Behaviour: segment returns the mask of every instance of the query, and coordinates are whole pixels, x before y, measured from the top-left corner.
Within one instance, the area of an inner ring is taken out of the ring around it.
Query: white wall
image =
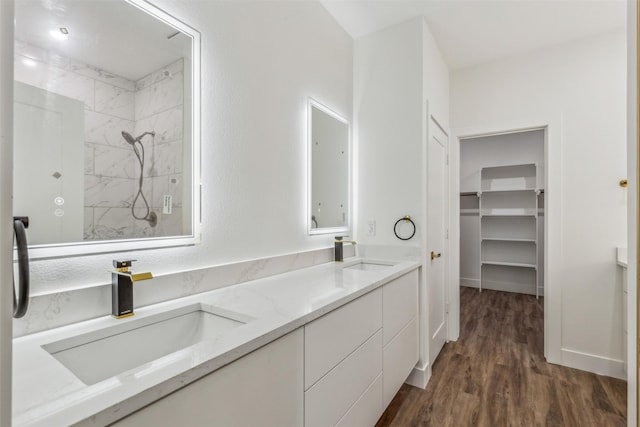
[[[354,119],[356,163],[356,199],[357,219],[356,240],[362,244],[420,246],[420,234],[425,225],[422,221],[422,157],[424,100],[423,93],[423,19],[417,18],[356,40],[354,48]],[[396,221],[406,215],[412,216],[417,228],[416,237],[403,243],[395,237],[393,227]],[[369,220],[376,220],[376,236],[366,236],[366,226]]]
[[[507,59],[453,72],[451,83],[451,122],[458,135],[480,128],[499,131],[551,123],[547,146],[550,185],[546,185],[548,201],[545,212],[549,235],[554,237],[549,242],[546,283],[548,315],[552,322],[544,332],[549,336],[547,354],[550,361],[614,376],[622,376],[621,290],[616,287],[615,246],[626,244],[626,191],[618,187],[618,181],[626,175],[626,40],[626,33],[620,31],[511,57]]]
[[[628,198],[627,220],[628,228],[627,239],[628,257],[627,284],[628,294],[627,329],[629,341],[627,347],[627,419],[629,427],[637,426],[637,293],[637,275],[638,201],[637,197],[639,181],[638,176],[638,76],[638,38],[638,2],[628,0],[627,65],[628,74],[627,83],[627,156]]]
[[[450,100],[449,69],[444,59],[437,43],[426,22],[423,20],[422,43],[423,51],[422,62],[423,70],[422,74],[423,80],[423,96],[428,102],[428,114],[436,119],[445,131],[449,131]]]
[[[354,139],[356,162],[355,178],[356,222],[356,240],[372,253],[372,248],[385,248],[394,251],[401,247],[415,249],[423,263],[420,293],[420,332],[421,342],[419,367],[413,384],[423,386],[428,376],[428,328],[426,312],[428,298],[425,269],[426,221],[426,150],[428,115],[433,115],[445,129],[449,122],[449,76],[447,67],[428,27],[422,18],[416,18],[355,40],[354,52]],[[393,228],[396,220],[410,214],[416,225],[415,238],[402,242],[395,237]],[[369,220],[376,221],[376,236],[366,235]]]
[[[544,132],[541,130],[528,132],[513,133],[502,135],[495,135],[478,138],[465,139],[461,141],[460,164],[460,192],[479,192],[480,178],[479,173],[481,168],[486,167],[535,163],[539,166],[538,171],[540,175],[538,182],[538,188],[544,188]]]
[[[138,268],[159,274],[332,246],[333,236],[308,236],[306,232],[306,118],[307,98],[311,96],[346,117],[351,119],[352,103],[352,57],[353,41],[318,2],[249,2],[219,1],[213,2],[158,0],[153,3],[202,33],[202,144],[203,214],[202,243],[195,246],[135,252],[125,255],[138,260]],[[111,254],[34,262],[31,266],[34,293],[46,293],[61,289],[71,289],[108,283],[111,260],[122,254]]]

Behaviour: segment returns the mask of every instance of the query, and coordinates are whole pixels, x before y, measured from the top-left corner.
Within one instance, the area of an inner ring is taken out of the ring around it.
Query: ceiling
[[[46,0],[16,1],[16,19],[15,36],[17,40],[23,41],[55,53],[99,68],[134,81],[179,59],[190,55],[191,43],[190,37],[182,33],[177,34],[176,28],[129,3],[122,1]],[[50,31],[57,32],[61,27],[68,30],[67,40],[60,40],[50,36]],[[43,58],[31,58],[38,61]]]
[[[495,60],[516,54],[624,28],[626,24],[626,0],[424,0],[420,1],[404,0],[321,0],[322,4],[344,29],[355,39],[419,16],[424,17],[440,48],[444,59],[452,70]]]

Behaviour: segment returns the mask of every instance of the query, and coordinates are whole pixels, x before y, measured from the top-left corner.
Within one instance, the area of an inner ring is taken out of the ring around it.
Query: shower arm
[[[151,131],[146,131],[148,132],[145,132],[136,138],[136,141],[141,142],[141,140],[144,136],[148,135],[155,136],[155,132]]]

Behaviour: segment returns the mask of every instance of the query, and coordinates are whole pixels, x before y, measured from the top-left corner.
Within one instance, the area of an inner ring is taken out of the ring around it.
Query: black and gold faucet
[[[127,260],[125,261],[113,260],[113,265],[115,269],[112,273],[112,315],[117,318],[122,318],[134,315],[133,306],[133,282],[150,279],[154,278],[150,272],[138,273],[133,274],[129,269],[135,260]]]
[[[345,243],[349,243],[354,245],[357,243],[354,241],[345,241],[343,240],[344,236],[337,236],[335,237],[334,248],[334,258],[335,262],[343,262],[343,244]]]

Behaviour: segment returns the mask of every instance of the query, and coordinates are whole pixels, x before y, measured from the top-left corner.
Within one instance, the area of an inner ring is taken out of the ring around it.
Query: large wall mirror
[[[308,234],[346,233],[350,231],[351,173],[351,165],[350,125],[346,119],[313,99],[309,99],[308,106],[308,143],[309,163]]]
[[[142,0],[16,0],[14,123],[14,215],[30,217],[28,238],[33,257],[61,256],[92,252],[133,249],[195,243],[198,239],[200,178],[199,162],[200,50],[199,33],[173,17]]]

